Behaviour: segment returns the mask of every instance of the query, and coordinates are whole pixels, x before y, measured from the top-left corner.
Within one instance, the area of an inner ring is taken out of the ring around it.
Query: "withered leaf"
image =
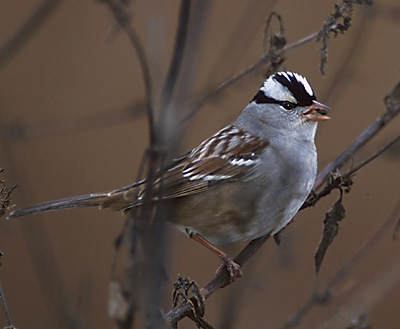
[[[342,204],[341,197],[338,200],[325,215],[324,221],[323,222],[324,226],[322,236],[317,249],[315,253],[314,258],[316,273],[318,273],[320,269],[323,260],[326,252],[328,248],[331,244],[338,233],[339,229],[339,222],[346,217],[346,212]]]

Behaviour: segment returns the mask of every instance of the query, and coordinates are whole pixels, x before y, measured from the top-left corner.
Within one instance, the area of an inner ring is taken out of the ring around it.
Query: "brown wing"
[[[184,156],[172,162],[172,165],[167,166],[162,175],[162,179],[157,179],[156,194],[164,199],[176,198],[202,192],[210,188],[218,182],[226,182],[241,179],[251,174],[253,168],[257,163],[261,154],[268,145],[268,141],[264,139],[254,136],[233,125],[223,129],[191,151]]]

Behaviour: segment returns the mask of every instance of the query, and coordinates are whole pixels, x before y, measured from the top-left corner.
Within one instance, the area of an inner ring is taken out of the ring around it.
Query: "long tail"
[[[44,202],[13,211],[9,215],[6,219],[12,219],[14,218],[37,213],[65,209],[88,207],[93,207],[97,206],[101,209],[108,208],[119,211],[131,206],[134,206],[137,201],[137,187],[145,182],[143,181],[115,190],[108,192],[96,193],[72,197],[51,201]]]

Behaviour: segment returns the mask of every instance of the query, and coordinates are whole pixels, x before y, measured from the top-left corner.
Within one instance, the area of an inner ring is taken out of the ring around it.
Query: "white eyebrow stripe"
[[[270,76],[269,78],[265,80],[261,88],[261,89],[267,97],[274,99],[278,101],[285,101],[296,102],[295,98],[289,90],[284,86],[273,78],[273,76]]]

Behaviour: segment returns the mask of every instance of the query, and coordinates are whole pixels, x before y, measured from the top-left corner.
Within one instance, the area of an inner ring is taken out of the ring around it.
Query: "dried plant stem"
[[[127,12],[123,2],[116,0],[99,0],[107,5],[113,14],[116,21],[120,27],[124,30],[130,41],[136,53],[142,72],[142,76],[145,88],[147,117],[149,126],[150,144],[154,145],[155,140],[154,119],[154,115],[152,101],[152,84],[149,64],[145,52],[144,48],[136,31],[130,23],[130,16]]]
[[[0,299],[4,312],[8,328],[12,326],[11,318],[8,309],[7,305],[3,291],[1,284],[0,282]]]
[[[385,145],[384,146],[369,157],[347,172],[346,175],[350,176],[375,159],[391,147],[400,140],[400,135],[398,135],[398,136]]]

